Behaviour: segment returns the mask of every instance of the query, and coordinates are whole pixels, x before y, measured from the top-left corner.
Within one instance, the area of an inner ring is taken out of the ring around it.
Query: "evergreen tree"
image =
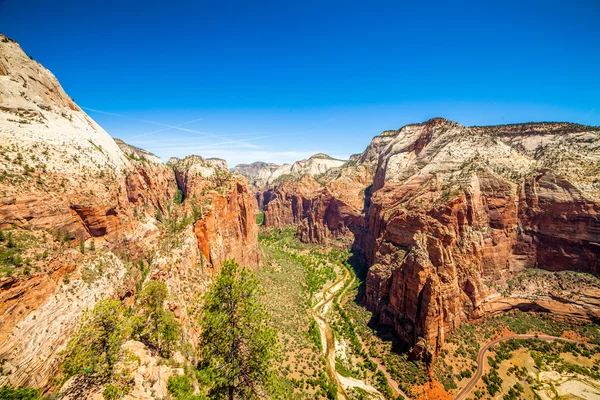
[[[138,339],[150,347],[157,349],[163,357],[170,357],[177,345],[181,337],[181,328],[175,317],[174,313],[164,308],[164,303],[168,295],[168,290],[164,282],[152,280],[148,282],[138,296],[138,305],[139,313],[132,320],[134,332]]]
[[[93,309],[84,314],[80,329],[70,340],[65,351],[66,358],[62,367],[67,378],[74,375],[85,375],[103,380],[110,379],[115,365],[119,360],[121,353],[121,347],[127,336],[124,310],[120,302],[114,299],[106,299],[97,303]]]
[[[272,365],[277,356],[277,342],[275,330],[268,326],[268,315],[260,300],[262,292],[259,287],[259,282],[249,271],[231,260],[226,260],[213,285],[203,297],[202,314],[200,321],[202,329],[200,342],[201,370],[209,375],[212,386],[210,393],[211,398],[236,399],[251,399],[267,397],[275,391],[275,376]]]

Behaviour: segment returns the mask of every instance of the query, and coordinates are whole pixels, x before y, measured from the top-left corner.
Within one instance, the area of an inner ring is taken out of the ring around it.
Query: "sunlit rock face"
[[[77,327],[82,313],[105,297],[116,297],[130,303],[143,278],[139,265],[149,269],[146,279],[160,279],[167,283],[171,297],[169,305],[183,324],[190,343],[194,343],[194,334],[187,311],[198,293],[202,292],[224,259],[233,258],[250,267],[258,264],[257,229],[254,219],[255,200],[248,190],[246,180],[231,175],[224,160],[191,158],[166,165],[155,155],[112,138],[76,105],[49,71],[26,55],[17,43],[0,34],[0,230],[14,234],[15,240],[25,243],[24,266],[2,274],[0,278],[0,357],[3,361],[3,373],[0,377],[0,385],[47,387],[52,383],[61,360],[60,353]],[[187,197],[180,206],[173,203],[179,188]],[[176,234],[172,233],[173,220],[181,223]]]
[[[374,138],[363,153],[352,156],[348,162],[319,176],[286,181],[259,193],[258,201],[265,211],[265,225],[272,226],[297,225],[300,238],[305,241],[323,242],[340,235],[353,236],[355,251],[362,254],[370,267],[367,277],[365,303],[381,323],[392,327],[400,340],[420,354],[425,346],[432,354],[441,347],[446,336],[464,322],[513,308],[537,309],[594,319],[598,314],[595,289],[570,305],[557,298],[523,295],[519,298],[504,296],[496,289],[521,270],[533,267],[554,271],[570,270],[599,273],[600,132],[597,128],[565,123],[547,123],[468,128],[439,117],[420,124],[408,125],[396,131],[387,131]]]

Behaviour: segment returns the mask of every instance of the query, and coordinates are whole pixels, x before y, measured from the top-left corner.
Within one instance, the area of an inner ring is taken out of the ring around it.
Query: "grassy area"
[[[279,374],[282,381],[288,388],[290,393],[289,398],[298,399],[315,399],[334,398],[336,391],[335,386],[328,379],[325,368],[325,363],[322,353],[320,333],[312,316],[311,306],[313,302],[312,297],[317,290],[313,287],[318,281],[324,284],[336,278],[336,272],[324,265],[327,255],[318,251],[305,252],[313,250],[311,246],[300,243],[294,236],[295,231],[292,227],[281,230],[264,230],[259,237],[265,266],[258,271],[257,275],[266,291],[265,301],[279,334],[282,346],[283,358]]]

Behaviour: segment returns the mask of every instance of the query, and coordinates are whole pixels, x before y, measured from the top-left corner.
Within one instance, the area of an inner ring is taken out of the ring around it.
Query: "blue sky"
[[[64,0],[46,1],[0,0],[0,31],[20,42],[25,51],[53,72],[71,97],[111,134],[166,158],[191,154],[224,157],[231,165],[258,160],[286,163],[320,151],[342,158],[363,150],[373,136],[384,130],[440,116],[466,125],[561,120],[600,126],[600,2],[596,1],[410,1],[292,1],[90,1]]]

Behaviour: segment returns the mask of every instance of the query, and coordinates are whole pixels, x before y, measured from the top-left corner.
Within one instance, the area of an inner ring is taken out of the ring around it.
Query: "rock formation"
[[[599,131],[593,128],[566,124],[530,124],[514,135],[513,127],[468,128],[437,118],[424,124],[405,127],[399,130],[383,151],[379,159],[369,211],[366,216],[367,233],[362,248],[370,268],[367,279],[366,306],[377,314],[382,323],[393,326],[398,336],[410,346],[425,341],[431,349],[440,349],[445,337],[463,322],[475,319],[495,309],[489,304],[499,301],[500,294],[494,288],[525,268],[535,267],[550,270],[573,270],[599,274],[600,254],[598,229],[600,205],[597,179]],[[593,319],[599,317],[599,309],[581,312]],[[503,309],[530,305],[531,301],[523,300]],[[579,175],[574,171],[588,167],[590,175]]]
[[[465,127],[453,122],[439,118],[386,132],[374,138],[363,153],[351,156],[349,162],[315,179],[308,176],[272,186],[258,195],[259,203],[264,209],[266,226],[297,225],[301,240],[322,242],[333,236],[351,234],[354,238],[354,250],[362,254],[369,268],[366,285],[365,304],[382,324],[393,328],[398,338],[417,353],[427,348],[434,353],[442,346],[445,337],[462,323],[489,314],[513,308],[548,310],[593,319],[600,316],[595,300],[586,307],[580,299],[569,306],[546,295],[514,297],[500,292],[508,280],[526,268],[540,268],[552,271],[571,270],[587,272],[598,275],[600,262],[600,129],[568,123],[536,123],[488,127]],[[587,298],[592,299],[600,293],[596,287]]]
[[[231,174],[225,165],[196,156],[190,156],[173,164],[177,181],[182,190],[185,205],[198,221],[193,228],[198,241],[198,246],[205,258],[211,265],[218,266],[227,258],[234,258],[244,265],[255,266],[259,261],[257,247],[258,227],[255,221],[256,202],[249,192],[246,182],[243,178]]]
[[[2,361],[0,385],[49,387],[61,361],[60,353],[77,327],[81,314],[103,298],[111,295],[129,302],[145,278],[165,280],[170,292],[169,306],[185,326],[189,327],[188,309],[197,294],[202,292],[224,259],[233,258],[250,267],[258,264],[257,229],[254,219],[255,202],[244,180],[231,175],[224,160],[193,157],[165,165],[153,154],[113,139],[74,103],[50,72],[25,54],[17,43],[0,34],[0,231],[3,236],[2,248],[16,248],[19,252],[0,266],[0,357]],[[179,188],[183,194],[183,203],[178,205],[173,202]],[[193,343],[194,331],[186,328],[185,333]]]
[[[249,184],[257,188],[261,188],[267,185],[269,178],[275,170],[276,170],[281,166],[273,163],[266,163],[258,161],[251,164],[242,164],[236,165],[233,171],[235,174],[239,174],[244,176],[248,180]]]
[[[245,164],[237,165],[234,169],[234,173],[240,174],[246,177],[249,182],[257,188],[262,189],[266,186],[278,184],[292,180],[298,180],[303,176],[308,174],[314,177],[324,174],[333,169],[341,167],[346,162],[343,160],[339,160],[322,153],[319,153],[312,156],[308,159],[297,161],[292,164],[284,164],[280,166],[261,162],[256,162],[249,165]]]

